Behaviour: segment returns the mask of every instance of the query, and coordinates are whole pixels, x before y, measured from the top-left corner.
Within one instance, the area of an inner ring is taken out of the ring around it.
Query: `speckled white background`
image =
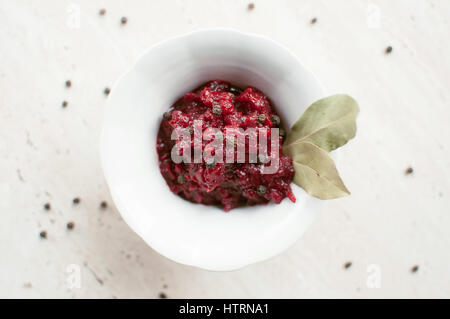
[[[24,1],[0,0],[0,217],[0,297],[117,298],[157,298],[161,291],[174,298],[257,297],[450,297],[450,144],[450,92],[449,27],[450,2],[446,0],[415,0],[255,1],[255,10],[247,11],[248,1],[217,0],[85,1]],[[327,203],[326,212],[294,247],[274,259],[230,273],[214,273],[176,264],[157,254],[129,229],[113,206],[99,165],[98,144],[101,121],[106,99],[103,93],[135,60],[144,49],[165,38],[201,28],[220,26],[267,35],[291,49],[319,78],[330,93],[345,92],[354,96],[361,105],[358,138],[343,149],[339,169],[353,196]],[[80,288],[69,289],[67,267],[73,264],[80,266]],[[367,284],[372,263],[380,270],[380,288],[370,288]],[[105,211],[98,208],[102,199],[111,203]],[[414,169],[413,175],[405,176],[404,170],[411,165]],[[390,44],[394,48],[391,55],[385,55],[384,50]],[[68,231],[65,224],[74,221],[76,229]],[[121,16],[129,17],[126,26],[120,26]],[[43,229],[48,233],[48,240],[38,238]],[[73,206],[72,198],[81,197],[81,204]],[[47,201],[53,206],[49,212],[42,208]],[[69,90],[63,84],[68,78],[73,84]],[[66,110],[60,106],[63,100],[70,102]],[[348,270],[342,267],[348,260],[353,264]],[[108,10],[102,18],[98,13],[100,8]],[[319,20],[314,26],[309,23],[314,16]],[[420,266],[416,273],[410,272],[413,265]]]

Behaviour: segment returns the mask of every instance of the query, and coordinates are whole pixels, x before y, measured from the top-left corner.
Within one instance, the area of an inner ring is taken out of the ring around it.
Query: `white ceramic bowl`
[[[190,203],[171,193],[159,170],[156,149],[156,137],[162,114],[179,98],[185,93],[212,79],[223,79],[239,85],[257,87],[271,98],[286,127],[290,126],[312,102],[324,96],[324,90],[313,74],[301,64],[291,52],[268,38],[232,30],[214,29],[195,32],[164,41],[147,50],[139,59],[132,69],[120,78],[112,90],[106,107],[101,138],[101,157],[104,173],[115,204],[129,226],[147,243],[161,254],[177,262],[210,270],[223,271],[232,270],[273,257],[291,246],[305,231],[318,216],[321,203],[292,183],[292,187],[297,200],[295,204],[286,199],[279,205],[256,206],[234,209],[228,213],[218,208]]]

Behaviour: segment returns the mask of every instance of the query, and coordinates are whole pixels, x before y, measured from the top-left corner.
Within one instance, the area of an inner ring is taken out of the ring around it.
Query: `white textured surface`
[[[39,1],[0,1],[0,59],[0,214],[0,297],[157,297],[162,290],[170,297],[450,297],[450,152],[448,140],[450,133],[450,67],[448,43],[450,4],[447,0],[349,1],[256,1],[253,12],[247,11],[247,1]],[[330,93],[345,92],[354,96],[361,105],[358,138],[343,149],[339,169],[353,196],[327,203],[325,212],[296,245],[278,257],[231,273],[214,273],[179,265],[160,256],[147,246],[125,225],[114,208],[99,210],[99,201],[110,200],[99,165],[98,142],[105,98],[102,90],[113,83],[145,48],[167,37],[204,27],[231,27],[268,36],[290,48],[319,78]],[[81,289],[68,289],[66,267],[71,264],[81,265]],[[367,266],[377,264],[381,271],[381,288],[367,288]],[[380,28],[372,28],[373,10],[369,3],[375,4],[381,12]],[[73,11],[78,5],[81,10],[80,28],[70,28]],[[416,170],[412,176],[404,176],[404,169],[410,165]],[[71,202],[74,196],[81,196],[82,203],[75,208]],[[64,226],[73,219],[76,228],[69,233]],[[50,213],[41,209],[45,201],[53,204]],[[38,234],[45,229],[48,233],[48,240],[40,240]],[[122,27],[119,22],[122,15],[128,16],[128,24]],[[393,45],[393,54],[385,56],[384,48]],[[72,89],[64,88],[65,79],[72,79]],[[342,268],[346,260],[354,263],[347,271]],[[104,17],[97,15],[101,7],[108,9]],[[419,271],[413,275],[409,268],[419,264]],[[62,100],[70,101],[66,110],[61,108]],[[309,22],[316,15],[319,21],[313,27]]]

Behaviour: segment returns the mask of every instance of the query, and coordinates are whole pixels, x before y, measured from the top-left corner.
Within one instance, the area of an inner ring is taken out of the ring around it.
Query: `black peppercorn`
[[[163,292],[162,291],[159,295],[159,298],[162,299],[166,299],[167,297],[167,295]]]

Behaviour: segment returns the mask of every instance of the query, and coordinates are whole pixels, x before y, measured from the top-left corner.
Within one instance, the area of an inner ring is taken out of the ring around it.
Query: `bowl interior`
[[[159,171],[156,149],[156,137],[162,114],[179,98],[185,93],[212,79],[224,79],[241,86],[254,86],[270,96],[287,129],[303,112],[307,106],[324,95],[323,89],[315,77],[288,51],[271,40],[261,37],[228,30],[211,30],[197,32],[165,41],[153,47],[143,54],[134,67],[121,78],[112,90],[105,113],[101,142],[102,165],[114,202],[125,220],[146,242],[163,255],[178,262],[213,270],[232,270],[276,255],[294,243],[318,215],[319,201],[306,195],[300,188],[292,185],[297,201],[296,205],[286,199],[279,205],[273,205],[239,208],[227,213],[218,208],[190,203],[171,193]]]

